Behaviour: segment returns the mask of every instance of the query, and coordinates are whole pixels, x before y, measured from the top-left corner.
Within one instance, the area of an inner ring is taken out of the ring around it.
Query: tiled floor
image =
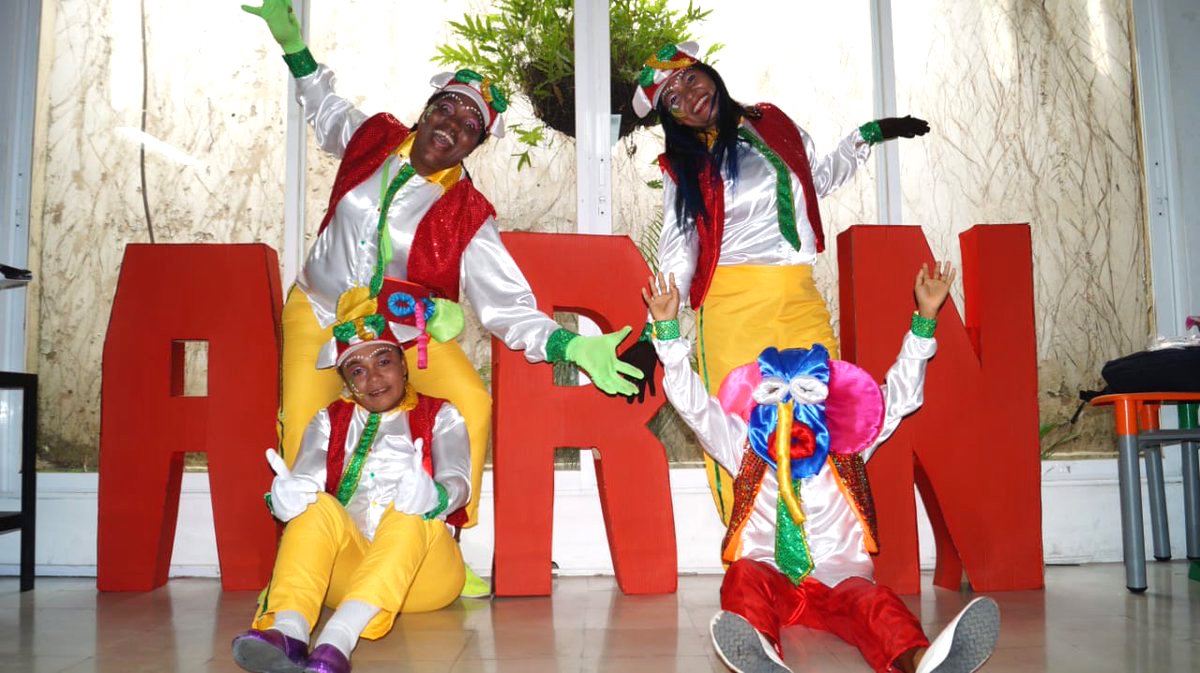
[[[403,617],[385,639],[361,644],[353,658],[356,673],[412,671],[422,673],[498,671],[586,673],[596,671],[643,672],[724,672],[713,652],[706,629],[717,604],[718,576],[681,576],[678,594],[633,598],[622,595],[611,578],[559,578],[552,597],[458,602],[441,612]],[[40,578],[35,592],[19,594],[16,579],[0,578],[0,670],[34,673],[239,671],[228,654],[231,636],[246,628],[255,601],[254,593],[222,593],[215,579],[172,580],[165,588],[146,594],[98,594],[91,579]],[[1200,671],[1200,582],[1188,581],[1186,562],[1150,565],[1149,590],[1139,597],[1126,592],[1120,564],[1047,568],[1045,591],[994,594],[1002,613],[1002,631],[996,653],[984,670],[989,672]],[[798,672],[869,671],[854,648],[826,634],[795,627],[784,632],[785,660]],[[931,634],[952,617],[968,596],[931,587],[927,576],[923,595],[905,598]]]

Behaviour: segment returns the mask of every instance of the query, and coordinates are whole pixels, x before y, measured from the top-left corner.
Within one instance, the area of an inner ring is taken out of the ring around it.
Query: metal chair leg
[[[1181,444],[1182,460],[1182,476],[1184,496],[1186,547],[1187,558],[1200,561],[1200,454],[1200,442],[1186,441]],[[1199,405],[1195,404],[1178,404],[1179,428],[1184,429],[1195,429],[1200,426],[1197,418]]]
[[[1142,446],[1146,469],[1154,558],[1158,561],[1169,561],[1171,557],[1170,541],[1166,507],[1165,486],[1161,446],[1157,445]]]
[[[1144,592],[1147,587],[1140,481],[1140,472],[1138,462],[1138,448],[1136,435],[1118,435],[1118,462],[1123,551],[1127,587],[1131,592],[1138,593]]]

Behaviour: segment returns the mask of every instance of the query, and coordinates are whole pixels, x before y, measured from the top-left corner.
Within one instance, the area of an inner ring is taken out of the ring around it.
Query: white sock
[[[355,647],[360,636],[374,616],[380,612],[379,608],[362,601],[350,600],[342,603],[336,610],[323,629],[315,644],[314,648],[323,644],[331,644],[348,658]]]
[[[301,613],[294,611],[280,611],[275,613],[274,622],[272,628],[291,638],[299,640],[307,644],[309,639],[310,627],[306,619]]]

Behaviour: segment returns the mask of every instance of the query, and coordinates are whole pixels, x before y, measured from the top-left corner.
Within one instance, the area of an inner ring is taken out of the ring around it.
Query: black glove
[[[924,135],[931,129],[926,121],[909,115],[901,118],[885,118],[877,120],[884,141],[900,137],[911,138]]]
[[[623,352],[618,355],[618,359],[637,368],[643,373],[644,377],[640,380],[629,379],[638,389],[637,395],[626,397],[627,402],[632,404],[635,398],[639,403],[644,402],[647,386],[652,397],[656,395],[656,390],[654,379],[658,358],[652,343],[648,341],[637,341]]]

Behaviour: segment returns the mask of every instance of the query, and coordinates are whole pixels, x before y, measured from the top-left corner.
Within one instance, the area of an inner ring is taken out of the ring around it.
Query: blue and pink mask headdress
[[[782,498],[790,500],[793,481],[817,475],[831,454],[854,454],[869,448],[878,437],[883,427],[884,405],[880,387],[867,371],[847,362],[830,359],[827,348],[817,343],[810,349],[765,349],[755,361],[733,370],[722,383],[717,396],[725,412],[740,416],[747,422],[749,443],[752,450],[777,472]],[[798,503],[787,502],[794,521],[803,522]]]

